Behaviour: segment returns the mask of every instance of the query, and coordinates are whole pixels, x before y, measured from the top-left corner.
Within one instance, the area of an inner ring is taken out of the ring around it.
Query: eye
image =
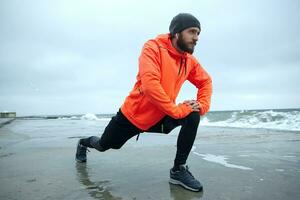
[[[190,33],[193,34],[199,35],[201,33],[199,31],[195,30],[190,30]]]

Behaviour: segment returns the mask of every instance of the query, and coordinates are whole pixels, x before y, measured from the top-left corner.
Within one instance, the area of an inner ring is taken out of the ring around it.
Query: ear
[[[175,36],[176,39],[180,38],[179,37],[179,33],[176,33]]]

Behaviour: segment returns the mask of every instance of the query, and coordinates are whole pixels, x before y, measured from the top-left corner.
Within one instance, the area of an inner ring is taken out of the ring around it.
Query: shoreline
[[[17,118],[0,118],[0,128],[1,128],[6,125],[10,123],[16,119]]]
[[[74,161],[76,143],[79,138],[91,135],[102,131],[107,122],[91,121],[29,120],[17,120],[0,128],[0,199],[20,199],[24,200],[45,199],[105,199],[109,200],[122,199],[169,199],[173,200],[188,199],[222,200],[227,199],[233,200],[248,199],[296,200],[300,199],[299,187],[300,183],[300,133],[254,129],[209,127],[200,126],[193,148],[188,160],[188,164],[193,175],[199,179],[204,186],[204,191],[199,193],[191,192],[168,183],[169,173],[176,152],[177,128],[170,134],[142,133],[138,141],[134,138],[130,140],[119,150],[111,150],[101,153],[93,149],[88,154],[88,160],[86,164],[79,164]]]

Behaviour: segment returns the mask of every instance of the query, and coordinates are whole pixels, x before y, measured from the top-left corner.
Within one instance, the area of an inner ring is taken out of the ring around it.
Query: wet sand
[[[10,123],[16,119],[14,118],[0,118],[0,128]]]
[[[26,200],[45,199],[105,199],[109,200],[118,199],[162,199],[185,200],[199,199],[214,200],[244,200],[249,199],[296,200],[300,199],[300,133],[257,129],[224,128],[208,127],[200,127],[195,144],[188,161],[191,170],[204,186],[204,192],[191,192],[168,183],[169,169],[172,165],[176,149],[177,129],[168,135],[151,133],[142,134],[137,142],[134,137],[120,150],[112,150],[102,153],[92,150],[88,154],[88,162],[84,164],[75,163],[74,157],[76,144],[80,136],[72,134],[72,130],[62,129],[64,134],[50,135],[54,127],[41,123],[39,130],[43,135],[30,129],[30,124],[37,122],[33,120],[16,120],[0,129],[0,199],[21,199]]]

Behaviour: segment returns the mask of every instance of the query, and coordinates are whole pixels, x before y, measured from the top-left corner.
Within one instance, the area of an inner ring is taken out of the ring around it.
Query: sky
[[[201,64],[211,76],[213,81],[212,111],[225,110],[300,108],[300,23],[299,0],[207,0],[163,1],[153,0],[149,1],[131,0],[122,1],[86,0],[22,0],[1,0],[0,5],[0,111],[16,111],[18,116],[39,115],[101,113],[116,113],[135,83],[138,67],[138,60],[143,44],[148,40],[168,31],[171,19],[180,12],[191,13],[199,19],[202,29],[194,54]],[[177,104],[186,99],[196,99],[197,89],[187,81],[184,85],[177,99]]]

